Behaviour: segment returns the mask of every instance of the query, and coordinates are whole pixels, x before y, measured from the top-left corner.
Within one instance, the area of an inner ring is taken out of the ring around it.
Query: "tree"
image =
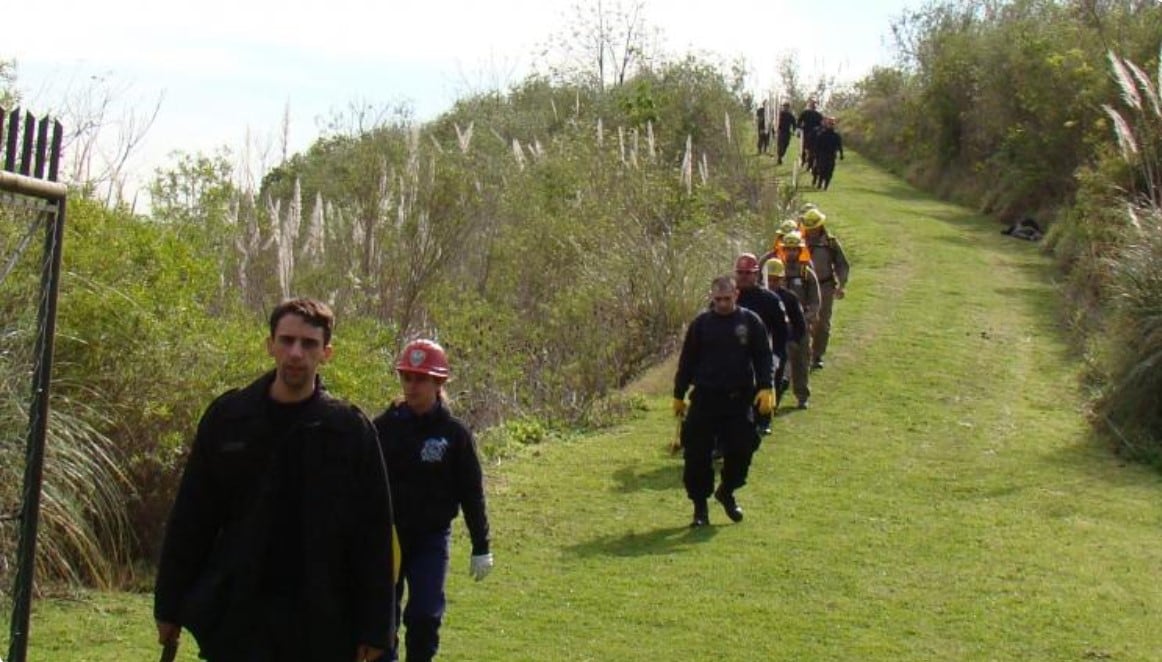
[[[542,57],[556,57],[556,62],[550,65],[550,72],[553,77],[566,82],[590,84],[603,91],[609,85],[620,86],[637,70],[648,64],[656,50],[650,42],[651,35],[656,36],[658,31],[649,27],[645,19],[645,0],[597,0],[589,3],[577,2],[571,6],[571,16],[564,31],[554,35],[540,53]]]
[[[19,103],[19,96],[16,87],[16,79],[15,62],[11,60],[0,60],[0,108],[8,109]]]

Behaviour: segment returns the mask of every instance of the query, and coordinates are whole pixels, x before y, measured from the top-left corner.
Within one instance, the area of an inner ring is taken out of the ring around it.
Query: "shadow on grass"
[[[617,484],[613,491],[624,494],[644,490],[662,491],[682,488],[682,460],[680,456],[674,456],[674,462],[643,473],[638,472],[635,465],[628,465],[613,472],[613,477]]]
[[[887,196],[897,200],[910,201],[930,201],[939,199],[931,195],[916,189],[898,180],[894,180],[882,186],[872,186],[860,185],[844,186],[838,179],[838,173],[837,178],[833,183],[833,188],[825,192],[819,192],[809,188],[804,189],[811,192],[826,194],[835,191],[842,191],[875,195]]]
[[[716,533],[718,528],[714,525],[696,528],[684,525],[661,528],[641,533],[631,531],[620,535],[603,536],[592,541],[564,548],[566,554],[579,557],[606,556],[629,557],[671,554],[691,545],[709,541]],[[686,513],[673,512],[674,519],[681,517]]]
[[[1118,455],[1113,442],[1094,429],[1087,434],[1076,441],[1049,454],[1049,459],[1059,465],[1076,471],[1091,480],[1095,479],[1113,487],[1131,487],[1144,486],[1155,488],[1162,487],[1162,468],[1152,466],[1147,463],[1134,461]]]

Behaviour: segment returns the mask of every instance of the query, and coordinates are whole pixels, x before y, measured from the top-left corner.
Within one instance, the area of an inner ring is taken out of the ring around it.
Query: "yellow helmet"
[[[797,220],[793,219],[786,219],[780,223],[776,231],[776,236],[783,236],[790,232],[797,231],[799,225]]]
[[[785,265],[781,259],[776,258],[772,258],[765,263],[765,267],[767,271],[767,276],[784,277],[786,270]]]
[[[802,217],[804,229],[805,228],[809,230],[818,228],[822,226],[826,219],[826,215],[817,208],[806,210]]]
[[[782,237],[783,246],[789,248],[802,248],[804,244],[802,236],[798,231],[788,233]]]

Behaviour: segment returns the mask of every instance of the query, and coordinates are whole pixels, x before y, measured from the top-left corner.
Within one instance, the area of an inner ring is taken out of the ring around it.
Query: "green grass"
[[[482,661],[633,660],[1162,660],[1162,607],[1159,476],[1146,468],[1121,463],[1089,436],[1075,375],[1079,365],[1059,325],[1053,268],[1035,245],[1006,238],[985,218],[925,196],[848,153],[829,192],[806,195],[824,209],[854,263],[848,298],[838,303],[828,367],[813,376],[813,409],[783,412],[755,460],[749,485],[738,494],[747,520],[734,526],[715,508],[710,529],[691,531],[678,460],[664,451],[675,431],[668,404],[670,369],[663,366],[635,387],[648,394],[649,412],[605,434],[537,446],[490,468],[489,492],[497,570],[479,585],[467,580],[468,545],[458,523],[441,659]],[[93,594],[78,601],[40,600],[34,612],[32,659],[127,660],[154,656],[148,596]]]

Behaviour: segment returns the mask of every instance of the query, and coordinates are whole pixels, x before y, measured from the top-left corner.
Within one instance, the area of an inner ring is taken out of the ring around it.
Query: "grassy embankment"
[[[680,484],[680,462],[663,451],[675,431],[668,403],[671,369],[663,367],[641,381],[650,409],[640,418],[605,434],[536,447],[489,470],[497,570],[479,585],[466,579],[468,549],[458,523],[442,658],[450,660],[997,660],[1158,659],[1162,648],[1159,525],[1159,476],[1144,468],[1122,464],[1092,440],[1081,413],[1074,358],[1058,325],[1052,268],[1034,245],[1002,237],[987,219],[929,198],[849,154],[830,192],[806,195],[823,207],[854,263],[849,297],[838,305],[835,339],[826,370],[813,376],[813,409],[783,412],[755,460],[750,485],[738,494],[747,519],[735,526],[715,507],[710,529],[688,530],[689,508]],[[34,614],[32,659],[137,660],[155,656],[147,595],[87,595],[78,600],[39,601]],[[195,659],[188,645],[179,659]]]

